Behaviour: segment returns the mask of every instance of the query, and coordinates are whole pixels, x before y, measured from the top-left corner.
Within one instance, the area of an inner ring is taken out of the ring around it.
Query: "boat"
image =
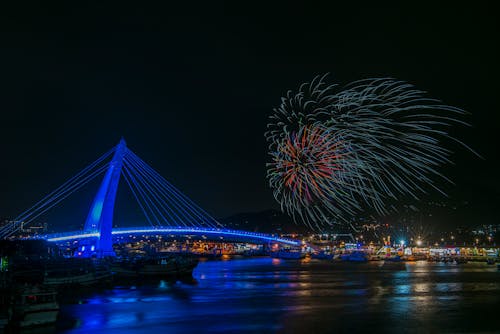
[[[354,251],[351,253],[349,253],[341,255],[340,258],[342,261],[355,262],[366,262],[369,260],[368,259],[365,253],[360,251]]]
[[[49,286],[70,286],[75,285],[90,286],[110,282],[112,279],[112,273],[109,267],[105,264],[96,262],[90,259],[66,259],[64,260],[54,261],[46,264],[43,284]]]
[[[289,259],[300,259],[305,258],[306,254],[301,251],[302,250],[288,249],[282,249],[278,251],[271,252],[270,255],[272,258]]]
[[[398,255],[394,255],[396,256],[393,256],[385,258],[385,261],[394,262],[400,262],[404,260]]]
[[[328,252],[322,251],[319,252],[311,253],[311,258],[325,260],[333,260],[334,256],[334,254]]]
[[[417,261],[417,257],[413,255],[407,255],[409,256],[405,256],[401,259],[407,262],[413,262]]]
[[[244,250],[242,254],[244,256],[261,256],[265,255],[265,251],[262,249],[251,249],[247,250]]]
[[[98,284],[102,282],[112,280],[112,272],[107,273],[91,272],[73,273],[65,271],[59,271],[57,272],[51,272],[47,274],[43,281],[45,285],[50,286],[64,286],[79,285],[88,286]]]
[[[174,279],[185,276],[192,275],[192,271],[198,265],[198,258],[191,256],[188,254],[172,254],[168,255],[139,258],[131,258],[119,259],[112,264],[111,269],[117,278],[136,277],[158,277]]]
[[[59,311],[59,305],[56,300],[57,292],[55,289],[48,287],[36,285],[38,286],[25,286],[15,293],[14,303],[12,309],[12,320],[15,325],[21,328],[53,324],[56,322]]]

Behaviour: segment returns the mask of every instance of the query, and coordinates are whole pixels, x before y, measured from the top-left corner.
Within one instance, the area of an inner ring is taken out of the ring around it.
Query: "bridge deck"
[[[274,242],[295,246],[299,246],[302,241],[285,238],[268,234],[249,232],[237,230],[210,228],[182,227],[149,228],[141,227],[132,227],[130,228],[115,228],[112,232],[112,236],[129,235],[194,235],[213,240],[215,239],[219,240],[236,241],[265,243]],[[50,242],[56,242],[100,237],[99,232],[90,232],[75,231],[63,233],[46,235],[43,238]]]

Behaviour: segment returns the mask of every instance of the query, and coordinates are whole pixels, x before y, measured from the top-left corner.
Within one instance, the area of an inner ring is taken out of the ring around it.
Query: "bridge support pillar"
[[[99,236],[95,248],[95,254],[99,257],[116,256],[112,246],[112,233],[114,208],[117,190],[121,173],[121,169],[123,164],[123,159],[127,151],[126,142],[122,138],[120,142],[116,147],[113,158],[97,193],[89,212],[84,228],[85,232],[99,232]]]

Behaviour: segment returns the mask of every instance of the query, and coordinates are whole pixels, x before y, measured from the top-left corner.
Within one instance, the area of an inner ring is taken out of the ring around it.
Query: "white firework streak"
[[[356,81],[339,90],[337,85],[326,85],[324,82],[326,75],[316,77],[309,83],[302,84],[296,93],[289,91],[269,118],[268,129],[265,134],[273,160],[268,165],[268,179],[275,196],[282,208],[296,220],[299,216],[301,221],[314,229],[336,221],[346,221],[362,208],[368,206],[383,214],[387,214],[388,200],[397,200],[404,196],[410,196],[417,200],[421,194],[426,194],[429,188],[445,194],[436,184],[437,179],[452,182],[438,171],[440,167],[451,162],[449,158],[451,151],[441,146],[444,140],[452,140],[472,151],[468,146],[448,134],[447,129],[454,125],[469,125],[458,118],[466,113],[461,109],[443,104],[438,100],[426,97],[425,92],[416,89],[408,83],[389,78],[378,78]],[[335,177],[321,185],[327,196],[317,196],[315,201],[305,201],[284,184],[281,162],[283,158],[282,148],[289,139],[302,133],[311,126],[320,128],[327,141],[342,141],[344,149],[349,149],[337,163],[342,165],[342,171],[332,171]]]

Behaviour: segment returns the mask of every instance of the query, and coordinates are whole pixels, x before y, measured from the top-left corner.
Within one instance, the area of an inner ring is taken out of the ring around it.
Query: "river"
[[[194,281],[170,283],[160,281],[146,284],[118,287],[111,289],[72,294],[71,302],[62,302],[60,318],[55,331],[59,333],[228,333],[356,333],[361,332],[380,333],[427,333],[500,332],[500,273],[496,266],[489,266],[485,263],[451,264],[420,262],[382,266],[377,262],[363,263],[335,263],[317,260],[282,260],[263,257],[259,258],[235,258],[200,262],[193,274]]]

